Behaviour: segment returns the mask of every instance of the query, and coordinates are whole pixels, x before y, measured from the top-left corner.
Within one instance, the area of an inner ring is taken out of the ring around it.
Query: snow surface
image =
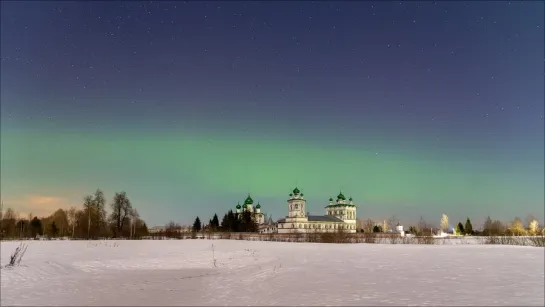
[[[20,267],[1,269],[1,305],[141,305],[223,305],[353,305],[478,305],[543,306],[545,302],[544,293],[544,269],[545,249],[532,247],[477,245],[418,245],[289,243],[228,240],[166,240],[162,241],[29,241],[27,250]],[[9,256],[20,242],[1,242],[1,267],[9,262]]]

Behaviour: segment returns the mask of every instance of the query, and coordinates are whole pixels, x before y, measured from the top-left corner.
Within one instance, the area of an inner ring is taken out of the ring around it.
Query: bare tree
[[[15,212],[12,208],[8,207],[4,213],[2,220],[2,230],[1,230],[4,235],[8,237],[14,237],[16,234],[17,229],[16,222],[16,217],[17,217]]]
[[[511,233],[515,235],[520,235],[524,234],[525,231],[523,222],[522,221],[519,217],[516,217],[511,224],[509,228],[510,228]]]
[[[69,224],[71,226],[72,230],[71,234],[72,238],[74,237],[76,222],[76,214],[77,210],[76,207],[72,206],[68,211],[67,215]]]
[[[14,219],[14,220],[16,219],[16,215],[15,211],[11,208],[7,208],[7,209],[4,216],[5,219]]]
[[[165,236],[170,238],[173,237],[179,237],[180,233],[181,233],[182,227],[180,224],[173,221],[170,221],[169,223],[165,225]]]
[[[529,228],[531,223],[535,220],[537,220],[537,218],[531,214],[530,214],[526,217],[525,222],[525,224],[523,224],[527,227],[525,228]]]
[[[396,231],[395,230],[395,228],[399,222],[398,218],[394,215],[393,215],[388,219],[388,223],[391,228],[392,226],[392,230]]]
[[[90,237],[91,223],[91,219],[92,211],[94,211],[93,200],[92,196],[89,195],[84,197],[84,205],[83,203],[84,208],[87,212],[86,213],[88,221],[87,234],[88,240]]]
[[[490,216],[488,216],[485,221],[482,228],[483,228],[483,234],[487,236],[496,236],[505,234],[506,230],[506,227],[501,221],[497,220],[492,220]]]
[[[130,224],[131,222],[130,229],[130,238],[132,239],[136,232],[136,226],[139,219],[139,214],[137,210],[133,208],[130,212]]]
[[[51,219],[59,229],[59,234],[61,237],[65,235],[66,229],[67,224],[68,226],[68,217],[67,212],[63,209],[57,209],[50,217]]]
[[[432,230],[432,226],[421,216],[419,221],[416,227],[416,230],[418,235],[431,235]]]
[[[390,228],[390,226],[387,220],[384,220],[383,223],[382,228],[382,232],[388,232]]]
[[[449,223],[448,216],[446,214],[442,214],[441,220],[440,223],[440,229],[444,231],[445,232],[447,232],[449,227]]]
[[[528,229],[531,235],[535,235],[539,233],[539,223],[537,219],[535,219],[529,223],[529,225]]]
[[[125,222],[128,218],[131,213],[132,209],[132,205],[125,192],[121,192],[115,194],[113,201],[111,204],[112,213],[111,214],[110,219],[114,224],[114,237],[117,237],[121,232],[123,228]]]
[[[24,221],[20,218],[20,214],[18,211],[16,214],[16,219],[20,225],[20,227],[18,227],[19,235],[20,238],[22,238],[24,233]]]
[[[105,208],[106,204],[106,200],[103,192],[99,189],[98,188],[95,192],[93,202],[95,217],[94,215],[94,220],[96,232],[96,235],[101,235],[106,223],[106,212]]]
[[[27,217],[28,221],[27,226],[26,236],[31,236],[30,225],[31,222],[33,217],[33,213],[29,213]]]
[[[368,219],[364,222],[363,226],[364,232],[367,233],[372,233],[373,231],[374,225],[375,227],[375,222],[373,220],[369,219]]]

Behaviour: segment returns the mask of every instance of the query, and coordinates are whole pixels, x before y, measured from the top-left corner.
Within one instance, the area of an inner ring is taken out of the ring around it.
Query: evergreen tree
[[[229,221],[227,213],[223,216],[221,224],[221,230],[224,231],[230,231],[231,227],[229,223],[231,221]]]
[[[59,229],[58,228],[55,222],[56,221],[53,221],[50,226],[50,233],[52,237],[56,237],[58,234]]]
[[[43,235],[42,226],[41,220],[37,217],[35,217],[31,220],[30,224],[31,234],[32,237],[36,237],[36,235]]]
[[[230,229],[228,230],[232,232],[236,232],[240,231],[240,221],[233,211],[231,210],[229,210],[227,216],[228,214],[228,218]]]
[[[214,214],[214,215],[211,221],[212,227],[215,229],[219,229],[220,226],[219,221],[217,214]]]
[[[457,225],[456,230],[456,232],[458,235],[462,235],[466,232],[464,232],[464,227],[460,221]]]
[[[468,217],[465,224],[465,234],[468,235],[472,235],[473,233],[472,225],[470,220]]]
[[[197,216],[195,220],[192,228],[194,232],[202,231],[201,230],[201,222],[198,216]]]
[[[378,225],[375,225],[373,228],[373,232],[375,233],[379,233],[382,232],[382,227]]]
[[[243,211],[240,228],[241,233],[242,232],[257,232],[258,230],[258,226],[253,217],[251,212],[247,211],[245,211],[244,213]]]

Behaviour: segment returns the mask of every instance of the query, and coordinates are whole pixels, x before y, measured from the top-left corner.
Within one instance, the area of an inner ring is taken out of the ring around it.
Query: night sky
[[[386,219],[394,214],[406,225],[422,217],[437,224],[443,212],[454,222],[468,216],[480,222],[488,215],[505,220],[532,214],[544,220],[544,2],[530,2],[296,2],[135,2],[1,1],[1,194],[5,208],[10,206],[22,213],[49,214],[56,208],[82,204],[83,196],[101,187],[110,200],[114,192],[125,191],[148,225],[163,225],[170,220],[189,224],[197,214],[207,221],[215,211],[221,215],[250,193],[274,219],[287,215],[287,195],[296,185],[305,193],[311,213],[321,214],[328,199],[342,191],[359,205],[358,218]]]

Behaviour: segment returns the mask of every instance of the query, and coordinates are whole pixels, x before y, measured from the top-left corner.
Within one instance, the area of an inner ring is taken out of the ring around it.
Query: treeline
[[[106,198],[101,190],[97,189],[94,194],[85,196],[81,208],[73,207],[66,209],[59,209],[47,217],[41,217],[35,216],[31,213],[24,217],[20,217],[12,208],[0,209],[0,239],[33,238],[40,236],[45,236],[49,238],[68,237],[76,239],[119,238],[140,238],[148,235],[147,225],[140,217],[137,210],[133,207],[125,192],[116,193],[109,204],[110,214],[106,210]]]
[[[454,234],[459,235],[488,236],[514,236],[537,235],[544,235],[545,230],[534,216],[528,215],[524,223],[520,217],[515,217],[512,221],[505,223],[498,220],[493,220],[489,215],[483,225],[477,229],[475,229],[469,217],[464,221],[457,221],[452,228],[447,215],[443,214],[438,227],[426,221],[421,217],[418,223],[404,228],[404,232],[420,236],[428,236],[441,231],[447,233],[451,233],[454,229]],[[399,222],[395,216],[378,223],[370,219],[363,221],[359,221],[358,226],[358,232],[371,233],[382,233],[395,232],[395,227]]]
[[[156,232],[150,235],[154,237],[158,237],[179,238],[182,233],[196,233],[204,231],[209,232],[246,232],[244,233],[258,232],[259,227],[253,218],[252,213],[248,212],[242,212],[239,218],[231,209],[223,216],[221,223],[216,213],[211,219],[210,218],[207,224],[203,223],[198,215],[195,219],[192,226],[186,227],[172,221],[165,225],[164,231]]]
[[[211,232],[244,232],[249,233],[254,232],[258,232],[259,227],[254,218],[253,213],[246,211],[239,214],[234,213],[231,209],[223,216],[221,223],[219,221],[217,214],[214,214],[213,218],[211,218],[207,224],[203,226],[198,216],[193,223],[192,231],[197,232],[203,230]]]
[[[526,219],[526,223],[523,222],[521,218],[517,217],[508,223],[503,223],[498,220],[492,220],[489,215],[483,225],[483,229],[478,233],[487,236],[492,236],[511,235],[518,236],[531,235],[535,235],[544,234],[544,228],[535,217],[529,215]]]
[[[368,219],[364,221],[358,221],[357,226],[357,231],[364,233],[389,233],[396,232],[396,225],[401,224],[396,216],[391,216],[388,220],[384,220],[381,222],[377,222],[371,219]],[[421,217],[418,223],[404,228],[405,233],[408,233],[419,236],[431,236],[435,230],[439,229]]]

